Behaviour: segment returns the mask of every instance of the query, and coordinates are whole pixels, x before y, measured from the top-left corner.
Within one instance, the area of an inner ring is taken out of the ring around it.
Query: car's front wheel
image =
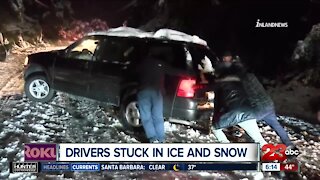
[[[122,124],[126,129],[134,131],[142,131],[143,129],[142,123],[140,117],[137,100],[136,100],[135,96],[132,96],[126,99],[122,102],[120,111],[121,115],[120,119]]]
[[[48,82],[47,78],[41,75],[34,75],[36,76],[32,76],[27,79],[25,85],[25,92],[27,97],[33,101],[42,102],[47,102],[51,100],[54,96],[54,91],[50,86],[49,82]]]

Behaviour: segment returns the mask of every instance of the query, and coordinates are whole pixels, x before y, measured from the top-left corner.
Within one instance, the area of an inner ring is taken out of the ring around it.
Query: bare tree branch
[[[119,12],[124,11],[132,7],[133,5],[134,7],[137,3],[137,0],[132,0],[124,6],[117,11]]]
[[[43,7],[48,8],[49,10],[50,7],[39,0],[34,0],[34,1]]]

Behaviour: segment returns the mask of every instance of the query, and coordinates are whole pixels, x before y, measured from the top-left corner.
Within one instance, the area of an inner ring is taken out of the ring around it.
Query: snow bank
[[[24,157],[22,140],[34,143],[44,142],[67,143],[137,143],[144,142],[145,139],[135,134],[127,134],[124,130],[116,116],[111,115],[112,113],[106,113],[105,110],[95,103],[84,99],[75,100],[62,93],[58,93],[51,104],[36,103],[32,103],[25,98],[18,100],[10,100],[8,104],[9,108],[17,108],[11,113],[2,113],[0,110],[0,116],[4,117],[3,130],[0,134],[0,138],[8,138],[1,144],[4,148],[0,150],[0,165],[3,167],[0,172],[0,179],[36,179],[32,174],[24,174],[16,173],[11,175],[8,171],[8,161],[23,161]],[[284,124],[286,129],[289,133],[291,139],[301,152],[297,159],[302,163],[301,171],[302,175],[308,178],[319,171],[320,159],[319,161],[320,143],[317,139],[320,131],[320,126],[316,126],[294,118],[284,117],[280,117],[280,122]],[[166,180],[176,176],[179,179],[193,178],[216,179],[271,179],[275,177],[264,173],[240,171],[234,172],[218,172],[210,171],[180,172],[181,178],[177,172],[159,172],[157,174],[146,172],[129,172],[125,171],[117,172],[109,172],[91,173],[84,173],[78,172],[71,175],[74,179],[118,179],[128,179],[132,177],[140,179],[145,179],[166,177]],[[165,122],[166,138],[166,143],[215,143],[216,139],[213,134],[207,135],[198,130],[191,129],[186,126]],[[269,143],[278,143],[281,141],[271,128],[262,123],[259,123],[260,130]],[[37,175],[39,179],[43,179],[47,178],[56,179],[63,178],[64,175],[43,174]],[[242,137],[240,138],[229,139],[233,142],[245,142],[249,140]]]

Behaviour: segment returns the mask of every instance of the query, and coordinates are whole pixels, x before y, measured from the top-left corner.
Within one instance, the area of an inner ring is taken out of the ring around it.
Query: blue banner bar
[[[127,163],[72,163],[52,163],[41,163],[40,172],[48,172],[71,171],[94,172],[101,171],[159,171],[191,171],[195,170],[218,171],[224,171],[245,170],[259,170],[258,167],[259,167],[257,162],[239,163],[179,163],[175,164],[169,163]]]
[[[71,166],[71,171],[82,171],[91,172],[100,171],[100,164],[98,163],[72,163]]]
[[[78,171],[93,172],[100,171],[100,164],[98,163],[41,163],[41,172],[50,172],[69,171]]]
[[[257,162],[252,162],[248,163],[205,163],[207,164],[199,163],[194,163],[190,164],[182,163],[175,164],[153,163],[148,164],[126,163],[127,164],[121,163],[122,164],[107,163],[101,164],[101,170],[114,171],[122,171],[126,170],[131,171],[140,171],[144,170],[151,171],[161,171],[166,170],[181,171],[202,170],[224,171],[243,170],[258,170],[258,166],[259,167]]]

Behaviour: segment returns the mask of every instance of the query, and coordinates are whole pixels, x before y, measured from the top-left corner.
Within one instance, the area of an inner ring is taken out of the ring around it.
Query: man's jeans
[[[239,123],[238,125],[245,130],[248,135],[256,142],[260,144],[261,147],[267,143],[264,139],[260,132],[259,128],[257,124],[256,119],[250,119],[252,120],[247,120]],[[230,143],[226,136],[222,130],[223,129],[212,129],[212,131],[215,136],[219,142],[226,143]]]
[[[160,90],[150,89],[145,89],[138,92],[138,96],[137,96],[140,115],[142,122],[146,135],[150,142],[157,140],[160,142],[164,142],[165,136],[164,128],[163,107],[163,99]]]
[[[255,119],[256,117],[255,113],[249,108],[248,107],[244,107],[242,108],[238,108],[230,111],[222,115],[219,119],[215,124],[215,128],[219,129],[224,128],[226,128],[237,125],[238,124],[241,122],[248,120]]]
[[[287,146],[293,145],[293,144],[290,139],[289,140],[288,134],[284,129],[280,123],[278,122],[277,117],[273,108],[268,108],[265,110],[256,112],[257,118],[259,120],[264,120],[269,126],[275,130],[275,131],[279,136],[284,144]]]

